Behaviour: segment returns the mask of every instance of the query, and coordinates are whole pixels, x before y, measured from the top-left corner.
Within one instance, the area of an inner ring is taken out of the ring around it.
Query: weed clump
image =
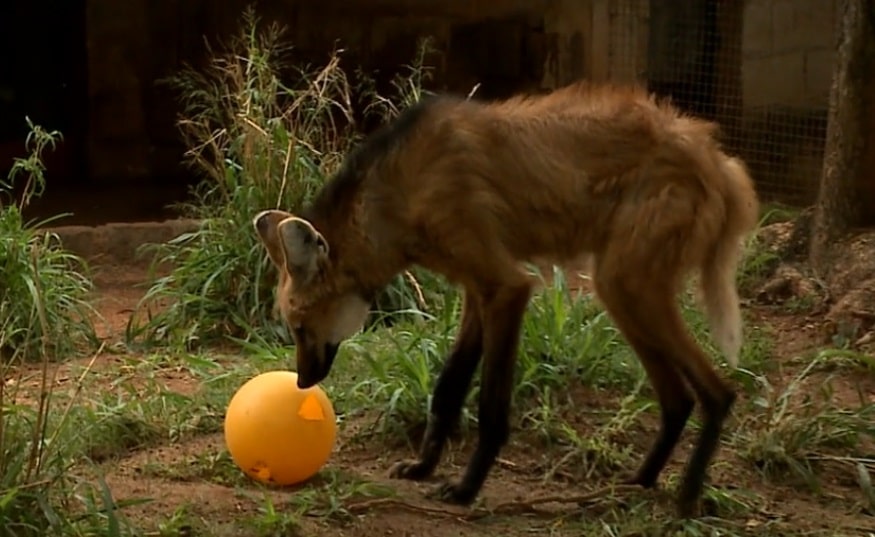
[[[185,69],[167,82],[180,93],[183,111],[177,125],[187,146],[186,161],[203,179],[193,193],[193,202],[181,206],[185,214],[201,221],[197,229],[163,245],[152,245],[155,266],[173,266],[168,275],[154,278],[127,329],[128,342],[181,344],[184,348],[224,339],[291,343],[286,327],[272,317],[272,297],[276,275],[251,229],[251,219],[257,211],[275,207],[295,212],[308,202],[360,138],[354,105],[357,88],[365,97],[364,113],[388,119],[418,99],[429,69],[422,64],[427,46],[424,42],[415,64],[393,82],[398,94],[391,99],[378,94],[364,74],[352,81],[341,67],[341,50],[334,50],[325,66],[317,68],[292,66],[285,60],[290,47],[282,41],[284,30],[275,24],[260,28],[252,9],[245,11],[242,30],[223,53],[210,51],[211,60],[206,70]],[[422,307],[415,280],[399,276],[377,305],[396,311]]]
[[[15,159],[6,180],[0,180],[0,362],[36,361],[47,356],[65,356],[75,352],[84,344],[95,345],[96,337],[91,319],[93,311],[86,298],[93,288],[84,260],[62,249],[57,235],[38,229],[63,215],[37,222],[26,222],[22,213],[32,199],[41,195],[45,187],[45,168],[41,159],[46,148],[53,149],[62,136],[59,132],[46,130],[28,119],[29,133],[26,139],[27,157]],[[15,186],[21,187],[16,200]],[[23,179],[23,185],[15,184]]]
[[[69,419],[72,402],[63,409],[55,395],[55,360],[72,356],[96,346],[97,340],[92,321],[93,310],[87,299],[92,287],[85,262],[62,248],[56,235],[38,228],[55,219],[26,223],[22,214],[32,199],[40,196],[45,188],[45,167],[41,159],[46,148],[53,149],[62,136],[59,132],[47,130],[26,118],[30,131],[25,141],[28,156],[15,159],[6,180],[0,180],[0,534],[21,536],[75,534],[94,521],[95,513],[107,508],[107,498],[92,485],[77,482],[71,470],[76,460],[70,456],[68,441],[74,427]],[[113,517],[109,516],[99,516],[102,522]]]

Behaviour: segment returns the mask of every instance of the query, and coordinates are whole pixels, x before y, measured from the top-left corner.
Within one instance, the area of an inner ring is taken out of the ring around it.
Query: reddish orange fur
[[[659,439],[633,481],[651,486],[677,440],[694,402],[689,386],[703,406],[706,421],[680,493],[680,513],[689,514],[700,493],[703,475],[735,393],[715,372],[707,357],[683,328],[675,297],[688,273],[699,271],[713,334],[733,364],[742,338],[734,280],[740,242],[755,226],[759,202],[743,163],[724,154],[715,138],[716,124],[684,115],[667,103],[658,103],[639,88],[577,83],[545,95],[517,97],[490,104],[442,98],[425,105],[411,128],[383,150],[368,153],[339,174],[358,174],[359,181],[341,182],[304,214],[331,247],[312,283],[296,286],[285,270],[278,291],[279,306],[290,325],[331,323],[332,302],[351,293],[370,296],[406,267],[414,263],[449,277],[466,291],[466,313],[455,349],[446,366],[446,382],[466,391],[469,365],[483,353],[485,393],[496,401],[481,400],[481,411],[493,418],[499,448],[507,438],[500,406],[506,402],[497,367],[512,367],[517,343],[502,340],[518,337],[518,324],[533,284],[522,263],[565,264],[587,255],[593,260],[595,287],[603,303],[644,364],[663,407],[664,421]],[[443,421],[455,419],[455,395],[438,386],[448,406],[427,435],[421,461],[394,470],[399,476],[415,478],[431,472],[442,447]],[[478,491],[486,474],[474,468],[476,454],[462,483],[443,491],[463,502]],[[282,268],[281,244],[263,237],[274,261]],[[481,455],[487,471],[495,450],[490,443]],[[274,211],[272,226],[290,214]],[[308,358],[299,347],[299,364]]]
[[[683,228],[688,236],[675,238],[673,249],[660,245],[647,255],[658,266],[665,263],[675,286],[683,273],[701,266],[727,221],[727,204],[731,202],[736,213],[726,234],[739,238],[754,226],[757,210],[755,194],[749,181],[734,183],[715,171],[724,157],[712,136],[717,127],[709,122],[682,116],[671,106],[655,104],[641,89],[577,84],[544,96],[520,97],[492,104],[457,101],[436,104],[422,121],[429,125],[371,168],[364,191],[354,206],[335,211],[319,228],[332,246],[344,252],[326,286],[379,286],[408,263],[402,252],[427,239],[429,247],[418,262],[463,284],[482,279],[520,283],[525,277],[516,262],[543,259],[558,263],[569,261],[583,251],[598,255],[610,247],[620,255],[624,249],[642,249],[644,240],[659,240]]]

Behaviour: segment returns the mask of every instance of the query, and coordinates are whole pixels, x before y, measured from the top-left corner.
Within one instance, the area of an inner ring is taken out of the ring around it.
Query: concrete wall
[[[146,112],[144,102],[145,65],[149,48],[146,0],[130,0],[123,3],[107,0],[88,2],[87,9],[88,90],[90,114],[88,146],[90,174],[99,178],[110,176],[132,177],[149,174],[150,146],[146,130]]]
[[[385,81],[403,64],[409,63],[414,57],[417,42],[421,37],[430,36],[438,53],[428,60],[435,67],[433,88],[466,94],[476,84],[481,84],[478,94],[487,97],[500,97],[520,90],[536,88],[543,75],[544,59],[548,48],[554,45],[546,34],[542,14],[551,1],[479,0],[444,2],[387,1],[374,3],[363,0],[348,2],[350,9],[327,18],[323,4],[307,0],[294,3],[296,12],[295,30],[289,34],[302,52],[323,58],[337,38],[347,51],[350,68],[358,64],[367,70],[377,70],[378,81]]]
[[[454,0],[256,0],[257,12],[264,22],[276,21],[287,28],[286,37],[294,46],[292,61],[324,64],[335,45],[345,49],[343,66],[351,72],[358,66],[375,75],[384,86],[401,65],[413,60],[418,39],[430,34],[441,53],[428,61],[436,67],[433,88],[465,93],[480,82],[480,96],[498,97],[526,89],[538,89],[544,76],[547,55],[558,57],[561,39],[556,28],[545,29],[543,14],[551,3],[574,7],[574,0]],[[179,105],[175,95],[158,81],[177,72],[184,61],[197,65],[204,60],[204,37],[215,47],[240,29],[242,10],[253,0],[231,0],[217,3],[211,0],[88,0],[87,5],[88,94],[89,124],[87,154],[91,179],[98,183],[153,182],[179,174],[182,151],[174,124]],[[554,78],[580,75],[579,69],[555,71]],[[578,28],[575,39],[581,48],[583,38]]]
[[[179,165],[183,149],[179,143],[175,124],[179,107],[176,95],[162,82],[181,68],[184,61],[196,64],[203,58],[203,34],[226,34],[218,17],[223,10],[206,10],[202,2],[191,0],[127,0],[123,3],[112,0],[88,0],[86,11],[86,40],[88,59],[88,147],[89,179],[95,183],[128,183],[143,180],[151,183],[174,180],[183,172]]]
[[[653,92],[672,96],[674,102],[691,112],[720,121],[728,148],[741,153],[749,162],[762,194],[791,203],[809,204],[814,199],[821,173],[828,103],[834,57],[837,0],[730,0],[710,4],[705,0],[585,0],[577,3],[581,16],[569,16],[574,10],[564,8],[555,25],[566,36],[576,27],[586,28],[582,55],[587,61],[579,72],[597,80],[646,81]],[[571,47],[566,48],[565,57],[571,56]]]
[[[336,43],[346,49],[347,66],[379,71],[384,84],[401,63],[411,61],[418,37],[432,35],[441,53],[430,60],[437,66],[433,88],[465,93],[480,82],[480,96],[498,97],[518,91],[552,88],[583,77],[599,80],[643,80],[648,72],[648,44],[651,0],[299,0],[259,0],[255,3],[262,18],[286,24],[298,60],[322,63]],[[174,123],[179,104],[174,95],[156,81],[174,73],[185,60],[196,64],[203,59],[203,38],[214,44],[239,29],[241,10],[252,0],[230,0],[218,3],[207,0],[89,0],[87,4],[88,94],[89,126],[87,136],[89,174],[96,182],[119,183],[141,179],[151,182],[179,174],[181,153]],[[793,116],[793,110],[825,110],[830,85],[836,0],[745,0],[740,91],[748,129],[773,129],[775,117]],[[809,144],[818,145],[817,125],[810,129]]]
[[[544,32],[550,45],[544,63],[544,74],[540,86],[545,89],[552,88],[583,78],[599,81],[634,82],[643,82],[647,71],[650,0],[550,0],[543,12],[543,22]]]
[[[836,41],[834,36],[837,0],[747,0],[744,11],[743,54],[744,103],[747,108],[776,104],[787,106],[823,106],[828,100]]]
[[[744,11],[742,50],[743,107],[741,148],[763,192],[790,203],[809,204],[815,199],[822,170],[829,98],[836,44],[835,28],[837,12],[837,0],[747,0]]]

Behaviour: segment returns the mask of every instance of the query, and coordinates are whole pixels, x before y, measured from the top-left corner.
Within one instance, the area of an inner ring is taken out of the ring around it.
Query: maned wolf
[[[758,199],[743,162],[725,155],[713,137],[717,126],[685,115],[638,88],[577,83],[541,96],[518,96],[491,104],[440,95],[420,102],[361,143],[308,207],[297,216],[278,210],[261,211],[252,223],[279,273],[277,304],[295,339],[299,386],[308,388],[327,377],[340,343],[362,327],[373,298],[397,274],[413,263],[441,274],[465,290],[461,327],[435,387],[428,425],[417,461],[399,461],[389,472],[395,477],[419,480],[432,475],[459,414],[478,363],[483,356],[478,445],[460,482],[442,484],[436,491],[443,501],[467,504],[475,499],[508,436],[513,374],[523,316],[535,283],[525,263],[560,263],[586,255],[592,259],[596,294],[642,362],[661,405],[661,429],[639,471],[625,481],[651,488],[667,461],[698,399],[704,415],[702,430],[683,477],[677,502],[679,516],[696,516],[705,472],[716,450],[723,423],[735,399],[735,390],[716,373],[705,353],[687,332],[675,299],[687,276],[698,271],[711,334],[734,366],[743,340],[735,274],[743,240],[757,223]]]

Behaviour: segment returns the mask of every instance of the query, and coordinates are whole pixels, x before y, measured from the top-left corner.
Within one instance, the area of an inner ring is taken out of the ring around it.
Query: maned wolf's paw
[[[389,477],[397,479],[405,479],[417,481],[426,479],[430,476],[433,470],[420,461],[408,460],[396,462],[389,470]]]
[[[641,477],[639,473],[624,475],[619,478],[619,484],[631,486],[639,486],[645,489],[659,489],[659,483],[655,480],[647,480]]]
[[[427,496],[434,499],[447,503],[461,505],[468,505],[473,502],[477,495],[477,491],[461,485],[448,482],[444,482],[431,491]]]
[[[702,515],[702,507],[699,501],[684,499],[682,498],[676,501],[676,513],[679,519],[695,519]]]

